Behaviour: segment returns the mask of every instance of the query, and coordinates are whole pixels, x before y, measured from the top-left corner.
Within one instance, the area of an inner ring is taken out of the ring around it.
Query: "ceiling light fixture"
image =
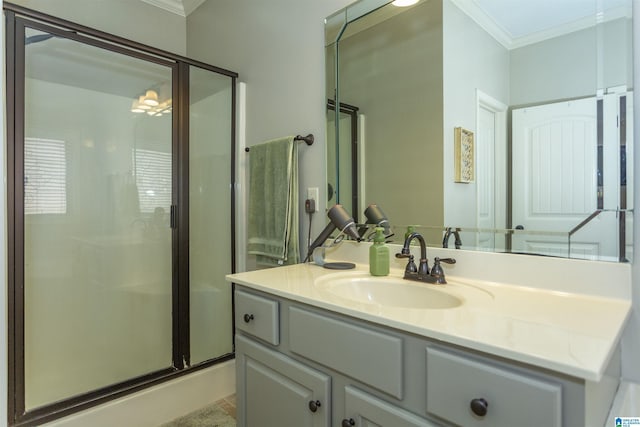
[[[150,117],[159,117],[165,114],[171,113],[172,109],[172,99],[168,98],[169,92],[162,87],[159,90],[155,89],[148,89],[144,91],[144,95],[141,95],[133,99],[130,111],[137,114],[146,112]]]
[[[144,104],[153,107],[157,106],[159,102],[158,101],[158,95],[156,91],[152,90],[147,90],[145,95],[144,98]]]
[[[419,2],[419,0],[396,0],[392,2],[393,5],[399,7],[407,7],[415,4]]]
[[[143,113],[145,110],[141,108],[140,107],[140,102],[137,100],[135,98],[132,102],[131,110],[130,111],[134,113]]]

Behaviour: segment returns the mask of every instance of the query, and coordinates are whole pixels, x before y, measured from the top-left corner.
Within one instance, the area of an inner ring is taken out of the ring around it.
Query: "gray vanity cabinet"
[[[504,427],[578,427],[603,425],[590,414],[590,408],[599,405],[597,392],[590,392],[582,380],[489,355],[318,308],[237,285],[235,291],[238,422],[239,427],[323,426],[348,427],[430,427],[451,425]],[[602,415],[606,407],[594,412]]]
[[[238,409],[238,425],[243,426],[267,427],[272,426],[330,427],[330,390],[331,380],[329,376],[289,358],[239,334],[236,338],[236,345],[238,380],[237,389],[242,395],[239,400],[243,403]]]

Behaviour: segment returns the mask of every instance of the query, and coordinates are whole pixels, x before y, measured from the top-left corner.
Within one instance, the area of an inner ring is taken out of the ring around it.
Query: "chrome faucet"
[[[452,264],[456,262],[454,258],[440,258],[436,257],[434,261],[434,267],[430,272],[426,252],[426,243],[422,235],[414,231],[406,238],[401,252],[396,254],[396,258],[409,258],[404,274],[404,279],[429,283],[436,284],[446,284],[445,275],[440,263],[443,262]],[[418,239],[420,246],[420,258],[419,265],[417,268],[414,261],[414,257],[410,252],[410,245],[413,239]]]
[[[458,228],[453,229],[452,227],[447,227],[445,231],[442,243],[442,247],[444,248],[448,248],[448,244],[452,233],[455,237],[454,245],[455,243],[455,249],[460,249],[462,244],[462,243],[459,232],[461,230]]]

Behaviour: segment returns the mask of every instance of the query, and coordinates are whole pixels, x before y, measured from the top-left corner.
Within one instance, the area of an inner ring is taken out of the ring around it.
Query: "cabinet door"
[[[374,427],[436,427],[436,425],[405,410],[370,395],[352,386],[347,386],[345,389],[345,417],[342,421],[341,426]]]
[[[236,335],[236,346],[238,417],[239,426],[252,427],[272,427],[291,426],[330,427],[330,392],[331,380],[329,376],[276,352],[241,335]]]

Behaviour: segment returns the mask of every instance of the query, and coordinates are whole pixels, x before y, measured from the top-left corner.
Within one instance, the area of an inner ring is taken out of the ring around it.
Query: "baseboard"
[[[47,427],[112,427],[116,425],[120,427],[156,427],[166,422],[203,407],[220,399],[235,393],[235,361],[231,360],[184,376],[179,378],[92,408],[46,424]]]

